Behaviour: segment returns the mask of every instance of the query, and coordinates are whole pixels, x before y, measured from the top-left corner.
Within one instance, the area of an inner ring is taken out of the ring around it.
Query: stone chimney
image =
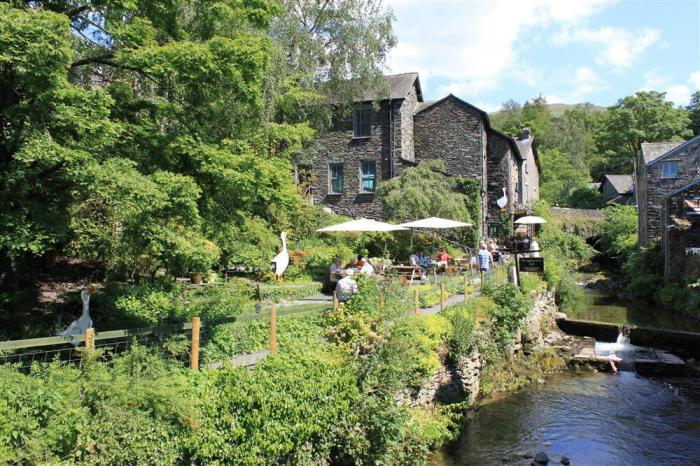
[[[528,139],[532,137],[532,135],[531,131],[529,127],[524,127],[521,134],[520,139]]]

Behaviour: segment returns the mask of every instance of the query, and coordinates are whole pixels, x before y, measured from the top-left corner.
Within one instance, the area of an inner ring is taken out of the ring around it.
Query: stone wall
[[[697,276],[699,272],[697,269],[700,262],[700,255],[687,253],[689,248],[700,248],[700,218],[694,217],[685,217],[685,211],[684,200],[688,198],[700,198],[700,182],[679,193],[666,199],[666,204],[664,209],[663,230],[664,234],[663,245],[665,264],[665,280],[670,281],[677,281],[682,278]],[[686,222],[685,226],[675,224],[671,218],[672,216]]]
[[[440,368],[429,380],[424,383],[415,395],[405,394],[397,401],[414,406],[431,406],[437,403],[447,403],[467,400],[472,404],[478,399],[483,365],[483,361],[479,352],[467,357],[460,358],[457,362],[447,361],[444,357]],[[562,335],[556,331],[555,321],[557,314],[557,309],[553,292],[544,292],[536,297],[533,307],[526,318],[518,339],[511,350],[518,351],[524,344],[528,346],[528,352],[532,352],[550,345]]]
[[[385,101],[373,115],[371,136],[367,138],[353,138],[353,130],[352,115],[334,121],[333,128],[322,136],[318,143],[318,149],[314,157],[313,166],[315,177],[315,202],[324,204],[329,207],[336,213],[349,216],[382,219],[382,205],[375,193],[360,193],[360,161],[376,161],[377,183],[389,177],[391,160],[389,116],[389,103]],[[329,194],[329,163],[344,163],[344,192],[340,194]]]
[[[646,196],[640,197],[640,200],[646,198],[646,226],[644,236],[640,235],[640,244],[644,246],[649,244],[653,241],[661,239],[662,227],[662,216],[665,196],[689,183],[700,176],[698,172],[700,165],[700,137],[682,146],[682,150],[675,155],[658,159],[646,167]],[[666,161],[678,161],[678,178],[662,178],[662,164]]]
[[[487,222],[499,222],[501,213],[496,201],[503,196],[503,188],[506,188],[506,194],[508,198],[508,202],[505,208],[506,212],[513,213],[515,203],[518,199],[519,188],[518,165],[515,154],[513,153],[511,145],[505,137],[493,132],[488,132],[487,178]]]

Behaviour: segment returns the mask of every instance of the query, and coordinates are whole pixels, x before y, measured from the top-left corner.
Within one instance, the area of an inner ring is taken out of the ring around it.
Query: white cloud
[[[683,83],[673,83],[673,80],[668,76],[659,74],[653,71],[644,74],[645,80],[639,91],[652,91],[666,92],[666,100],[673,102],[676,106],[685,106],[690,102],[691,94],[696,90],[700,89],[700,71],[691,73],[687,81],[690,85]]]
[[[696,90],[700,90],[700,71],[695,71],[697,72],[692,73],[689,80],[691,84],[694,88]]]
[[[546,95],[547,101],[551,103],[565,103],[572,104],[584,102],[592,92],[609,88],[602,78],[590,68],[584,66],[578,68],[573,72],[573,76],[568,83],[570,86],[565,93],[559,94],[554,94]]]
[[[516,50],[522,46],[521,42],[534,29],[555,26],[575,27],[602,7],[611,4],[615,0],[581,0],[576,2],[557,0],[477,0],[468,1],[448,0],[442,2],[419,0],[388,0],[388,4],[393,7],[397,18],[395,26],[400,45],[389,55],[388,66],[392,72],[419,71],[423,81],[437,76],[450,83],[439,90],[452,92],[466,97],[473,97],[484,91],[498,88],[503,77],[509,74],[531,85],[539,79],[543,72],[530,66],[517,56]]]
[[[568,45],[574,43],[587,43],[600,45],[602,49],[596,59],[596,63],[603,65],[610,65],[619,70],[630,67],[639,56],[659,39],[659,33],[657,29],[646,28],[633,32],[620,28],[604,27],[597,29],[580,28],[576,29],[562,28],[553,38],[554,43],[558,45]]]

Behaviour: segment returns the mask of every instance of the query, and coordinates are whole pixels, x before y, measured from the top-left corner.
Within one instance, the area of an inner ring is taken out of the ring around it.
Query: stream
[[[700,465],[700,378],[647,378],[632,372],[622,371],[614,374],[606,373],[563,374],[548,379],[544,385],[532,386],[496,399],[484,401],[476,412],[471,412],[459,439],[431,457],[429,464],[436,466],[467,465],[530,465],[538,452],[547,452],[553,464],[559,464],[562,456],[568,457],[573,465],[609,466],[626,465],[656,465],[675,466]],[[635,309],[598,291],[585,289],[586,302],[579,310],[568,314],[569,318],[687,330],[692,327],[680,317],[651,312],[647,309]],[[615,350],[623,342],[599,344],[601,349]]]
[[[432,458],[432,465],[529,465],[533,459],[524,458],[544,450],[557,465],[561,455],[567,456],[573,465],[700,465],[700,380],[689,378],[667,379],[648,379],[629,371],[614,374],[563,375],[549,379],[545,385],[531,387],[484,404],[472,416],[458,441]]]

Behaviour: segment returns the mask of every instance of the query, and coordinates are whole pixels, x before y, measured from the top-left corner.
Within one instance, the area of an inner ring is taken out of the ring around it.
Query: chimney
[[[533,136],[529,127],[525,127],[522,129],[522,133],[520,139],[528,139]]]

